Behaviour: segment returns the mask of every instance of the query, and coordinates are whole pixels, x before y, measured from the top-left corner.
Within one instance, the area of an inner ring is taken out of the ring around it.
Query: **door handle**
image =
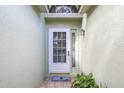
[[[70,51],[68,51],[68,56],[70,56]]]

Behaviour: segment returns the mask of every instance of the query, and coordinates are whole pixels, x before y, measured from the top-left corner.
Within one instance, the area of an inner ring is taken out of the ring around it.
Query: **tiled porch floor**
[[[51,77],[47,78],[46,79],[41,85],[41,88],[70,88],[72,83],[74,80],[73,76],[71,79],[71,81],[51,81],[50,78]]]
[[[77,74],[81,73],[81,70],[77,68],[72,68],[72,72],[69,74],[62,74],[58,73],[60,74],[55,73],[57,74],[53,73],[55,74],[51,73],[53,74],[49,74],[45,77],[47,77],[43,83],[42,83],[40,87],[43,88],[70,88],[72,84],[73,80],[74,82],[74,78]],[[71,77],[71,81],[51,81],[50,78],[52,76],[67,76]]]

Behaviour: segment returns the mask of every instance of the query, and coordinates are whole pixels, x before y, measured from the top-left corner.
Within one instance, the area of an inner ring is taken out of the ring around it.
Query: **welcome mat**
[[[71,79],[71,77],[63,76],[51,76],[51,81],[70,81]]]

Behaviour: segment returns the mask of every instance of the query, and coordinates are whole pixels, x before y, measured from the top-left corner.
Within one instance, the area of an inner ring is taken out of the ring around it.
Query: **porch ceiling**
[[[48,22],[59,22],[57,21],[62,22],[64,23],[65,21],[66,23],[69,22],[77,22],[81,24],[82,18],[83,16],[84,15],[75,13],[71,14],[70,13],[68,14],[54,13],[41,13],[42,17],[44,17],[47,23]]]
[[[46,18],[82,18],[83,15],[81,14],[74,13],[70,13],[64,14],[66,13],[62,14],[64,13],[42,13],[40,14]]]
[[[65,24],[70,23],[68,24],[72,23],[76,23],[81,25],[81,18],[45,18],[46,23],[56,24],[56,23],[60,22],[64,24],[67,23]]]

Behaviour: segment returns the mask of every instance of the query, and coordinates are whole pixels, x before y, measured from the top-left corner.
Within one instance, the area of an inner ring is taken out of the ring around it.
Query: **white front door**
[[[71,68],[70,57],[70,53],[71,55],[70,50],[70,29],[64,28],[52,28],[50,29],[49,30],[49,73],[70,73]]]

